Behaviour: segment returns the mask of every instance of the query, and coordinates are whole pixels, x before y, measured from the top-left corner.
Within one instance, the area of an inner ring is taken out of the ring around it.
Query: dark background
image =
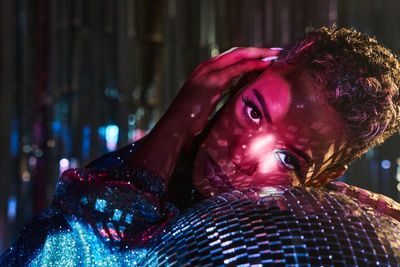
[[[1,0],[0,5],[0,109],[2,125],[0,135],[0,252],[4,251],[20,230],[38,211],[49,205],[61,169],[82,166],[101,154],[138,139],[150,129],[165,111],[187,77],[197,64],[234,46],[281,46],[302,35],[309,26],[328,26],[336,23],[340,26],[353,27],[376,38],[396,54],[400,53],[400,2],[396,0],[222,0],[141,0]],[[372,150],[351,168],[342,180],[389,196],[399,201],[400,159],[400,136],[394,136],[381,147]]]

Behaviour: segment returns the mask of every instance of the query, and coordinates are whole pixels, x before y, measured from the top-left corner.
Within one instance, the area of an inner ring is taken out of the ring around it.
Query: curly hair
[[[312,30],[280,53],[279,58],[287,62],[298,65],[308,71],[323,91],[326,100],[338,113],[346,131],[350,151],[341,160],[341,164],[347,164],[355,160],[372,147],[381,143],[399,129],[400,103],[399,91],[400,71],[400,66],[396,56],[388,49],[380,45],[375,39],[351,29],[341,28],[334,26],[330,28],[325,27]]]

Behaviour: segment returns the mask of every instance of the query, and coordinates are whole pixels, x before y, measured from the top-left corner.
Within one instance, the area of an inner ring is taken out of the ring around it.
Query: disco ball
[[[317,265],[321,266],[336,265],[376,265],[387,266],[400,265],[400,222],[375,210],[371,207],[341,193],[316,189],[296,187],[292,188],[270,187],[257,194],[253,190],[235,191],[207,199],[187,210],[151,250],[141,264],[148,266],[232,266],[291,265],[302,266]]]

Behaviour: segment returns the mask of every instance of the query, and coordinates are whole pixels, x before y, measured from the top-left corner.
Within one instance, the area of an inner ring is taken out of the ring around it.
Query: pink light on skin
[[[274,137],[271,135],[265,135],[257,138],[251,143],[249,152],[250,152],[252,156],[259,157],[260,155],[265,153],[267,147],[268,149],[274,141]]]
[[[278,163],[275,156],[273,151],[269,151],[268,153],[265,153],[264,157],[260,160],[259,167],[259,169],[260,173],[265,174],[271,171],[272,170],[277,168],[278,164]]]
[[[221,110],[208,135],[203,142],[195,160],[192,180],[194,185],[203,195],[207,196],[226,191],[226,188],[238,189],[247,187],[260,188],[279,185],[288,186],[296,186],[303,182],[307,173],[311,178],[317,177],[318,173],[309,170],[325,170],[325,157],[330,147],[344,146],[343,137],[345,133],[341,124],[329,106],[319,100],[320,89],[309,74],[295,66],[283,64],[275,64],[269,68],[237,92]],[[322,133],[321,128],[323,124],[329,126],[329,131]],[[218,170],[223,170],[220,176],[214,175]],[[226,140],[226,146],[221,146],[221,140]],[[336,173],[329,174],[331,178],[337,177]],[[216,164],[210,163],[210,157]]]
[[[273,150],[273,146],[275,143],[275,137],[272,135],[265,135],[255,139],[250,145],[250,150],[251,158],[255,158],[258,159],[258,169],[260,173],[264,174],[269,172],[277,167],[277,161],[274,154]]]

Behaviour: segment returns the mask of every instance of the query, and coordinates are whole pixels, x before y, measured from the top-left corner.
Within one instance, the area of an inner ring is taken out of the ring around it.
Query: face
[[[206,196],[234,189],[247,188],[261,188],[267,186],[281,185],[285,186],[305,184],[325,171],[345,145],[344,138],[345,133],[335,112],[321,98],[321,91],[316,85],[308,74],[293,66],[274,64],[256,79],[240,90],[225,106],[214,123],[210,132],[201,145],[196,156],[193,174],[193,182],[197,190]]]

